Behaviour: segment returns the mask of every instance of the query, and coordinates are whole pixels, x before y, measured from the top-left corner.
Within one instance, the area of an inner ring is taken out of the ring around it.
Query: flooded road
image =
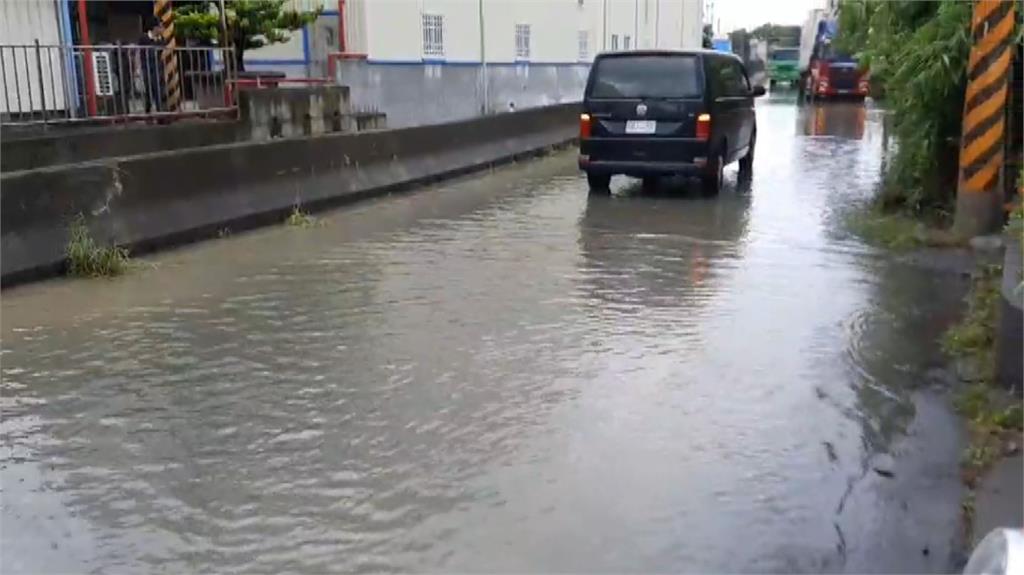
[[[844,212],[868,198],[879,177],[882,143],[881,112],[859,107],[806,108],[778,99],[758,102],[759,145],[752,183],[738,183],[733,165],[721,196],[705,200],[692,185],[671,181],[645,193],[635,181],[616,178],[612,197],[589,197],[571,151],[332,212],[311,229],[275,227],[147,258],[142,268],[118,280],[54,281],[3,292],[1,571],[238,572],[437,571],[455,572],[724,571],[939,571],[953,569],[960,530],[959,431],[941,396],[942,363],[933,340],[957,313],[961,282],[955,273],[878,253],[842,231]]]

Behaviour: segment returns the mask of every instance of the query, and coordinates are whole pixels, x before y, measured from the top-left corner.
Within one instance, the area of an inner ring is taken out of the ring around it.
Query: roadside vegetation
[[[962,504],[967,540],[971,540],[974,509],[974,490],[983,474],[1002,457],[1019,451],[1024,441],[1024,410],[1018,398],[994,385],[995,353],[995,334],[1000,295],[1001,270],[996,265],[984,268],[973,278],[971,288],[967,296],[967,311],[961,321],[947,330],[941,340],[942,349],[955,360],[959,377],[965,382],[965,386],[955,397],[954,406],[965,419],[969,443],[961,457],[961,477],[970,491]]]
[[[870,243],[894,249],[911,249],[927,245],[951,245],[964,241],[948,230],[956,197],[962,115],[971,42],[972,3],[955,0],[840,0],[837,48],[850,53],[871,70],[872,85],[883,88],[889,114],[887,127],[895,143],[888,150],[882,183],[873,204],[849,219],[850,229]],[[963,319],[944,334],[940,342],[944,352],[952,358],[963,385],[953,404],[965,420],[969,440],[961,459],[961,476],[969,491],[962,504],[966,540],[971,542],[974,519],[974,490],[996,460],[1021,450],[1024,416],[1020,399],[995,386],[996,338],[1002,271],[1000,266],[985,266],[974,273]],[[1012,216],[1008,231],[1020,234],[1021,216]]]
[[[854,55],[864,65],[869,67],[873,82],[884,86],[896,144],[891,153],[877,203],[883,213],[899,212],[914,217],[927,216],[930,222],[947,223],[955,197],[963,96],[966,85],[966,69],[970,48],[971,3],[954,0],[923,2],[915,0],[842,0],[839,9],[839,34],[836,40],[838,47]]]
[[[964,240],[946,228],[942,217],[922,218],[905,211],[888,211],[882,206],[875,204],[863,209],[851,212],[846,219],[847,227],[869,244],[896,251],[902,251],[925,247],[949,247],[962,245]]]
[[[306,228],[312,227],[318,224],[317,219],[306,212],[302,210],[301,206],[295,205],[292,211],[285,221],[286,225],[295,227]]]
[[[79,277],[110,277],[119,275],[127,271],[130,261],[127,250],[118,246],[101,246],[97,244],[91,235],[83,217],[80,215],[72,221],[70,228],[70,237],[66,248],[67,270],[69,275]]]

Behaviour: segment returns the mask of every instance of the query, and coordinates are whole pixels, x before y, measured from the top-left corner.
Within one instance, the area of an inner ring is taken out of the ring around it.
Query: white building
[[[246,52],[247,70],[276,69],[293,76],[331,77],[351,88],[353,105],[385,112],[392,127],[454,120],[480,114],[579,100],[593,56],[602,51],[649,49],[697,49],[701,47],[704,0],[342,0],[323,3],[323,16],[316,23],[293,35],[291,42]],[[294,0],[297,6],[312,7],[318,0]]]
[[[290,76],[327,74],[329,53],[340,51],[338,17],[344,11],[345,52],[364,56],[369,63],[464,64],[575,64],[591,61],[597,52],[608,50],[653,49],[695,49],[701,46],[704,0],[347,0],[340,2],[317,0],[293,0],[293,6],[304,10],[321,6],[324,14],[316,24],[293,34],[289,42],[246,52],[247,69],[275,68],[287,71]]]
[[[661,48],[699,48],[701,38],[702,0],[347,0],[346,26],[349,51],[366,54],[370,61],[421,61],[511,63],[519,62],[564,64],[590,60],[598,51]]]

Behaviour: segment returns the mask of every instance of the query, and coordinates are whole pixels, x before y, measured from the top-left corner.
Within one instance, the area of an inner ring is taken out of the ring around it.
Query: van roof
[[[605,51],[598,53],[595,57],[595,61],[599,59],[613,57],[648,56],[669,56],[673,55],[684,56],[706,56],[730,58],[743,62],[736,54],[707,49],[689,50],[659,49],[647,49],[645,50],[613,51]]]

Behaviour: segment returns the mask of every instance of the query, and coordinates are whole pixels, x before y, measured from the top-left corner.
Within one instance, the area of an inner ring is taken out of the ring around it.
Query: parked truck
[[[844,97],[863,100],[869,93],[869,86],[867,74],[852,57],[837,50],[832,44],[837,32],[837,22],[833,14],[821,9],[811,10],[801,32],[799,63],[800,76],[798,83],[801,99],[809,100]]]
[[[799,47],[794,47],[773,46],[768,49],[769,54],[768,59],[767,71],[770,87],[773,88],[780,83],[784,83],[791,86],[795,86],[798,82],[800,76],[798,67],[799,63]]]

